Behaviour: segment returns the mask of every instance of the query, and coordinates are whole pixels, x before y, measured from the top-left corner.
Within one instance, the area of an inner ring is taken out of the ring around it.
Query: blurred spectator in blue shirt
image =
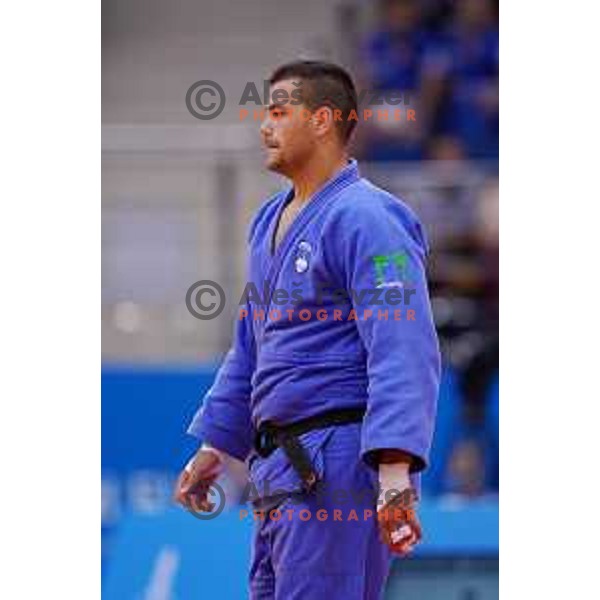
[[[419,5],[415,0],[384,0],[381,4],[381,28],[370,35],[367,40],[364,48],[366,65],[370,78],[370,83],[375,89],[386,90],[415,90],[418,85],[420,76],[421,62],[427,40],[427,34],[420,29],[421,13]]]
[[[404,116],[402,120],[383,122],[374,119],[363,124],[362,133],[363,158],[374,160],[413,160],[422,158],[425,145],[441,95],[441,86],[446,75],[446,64],[443,60],[438,67],[429,52],[429,48],[438,46],[433,43],[432,34],[422,27],[423,14],[421,4],[415,0],[383,0],[380,4],[379,29],[369,35],[362,49],[362,89],[400,92],[404,98],[409,98],[409,102],[398,105],[361,106],[361,108],[372,108],[375,115],[377,109],[388,110],[401,109]],[[408,109],[415,110],[416,121],[410,121],[405,117]]]
[[[467,156],[471,158],[498,158],[498,30],[495,9],[489,0],[457,0],[454,19],[437,51],[438,57],[437,64],[439,68],[443,65],[448,86],[447,100],[443,102],[444,108],[440,124],[442,134],[458,138]]]
[[[410,98],[410,103],[397,106],[360,106],[372,109],[375,116],[377,109],[414,109],[416,122],[406,119],[383,122],[375,118],[365,122],[359,131],[362,158],[374,160],[416,160],[426,158],[440,159],[450,146],[454,158],[496,159],[498,155],[498,44],[497,3],[488,0],[423,0],[382,0],[380,4],[379,26],[367,38],[362,47],[361,89],[389,91],[398,91]]]

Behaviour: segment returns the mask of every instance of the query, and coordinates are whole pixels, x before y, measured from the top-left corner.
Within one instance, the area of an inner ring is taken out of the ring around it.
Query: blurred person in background
[[[481,496],[485,490],[485,453],[477,439],[467,438],[456,443],[452,449],[445,475],[444,487],[447,494],[471,498]]]
[[[477,159],[498,159],[499,104],[498,99],[498,73],[499,39],[496,9],[490,0],[457,0],[453,18],[443,34],[437,48],[438,59],[436,63],[442,72],[446,86],[442,104],[443,110],[439,125],[440,133],[457,138],[464,149],[467,157]]]
[[[460,235],[455,235],[439,241],[432,259],[435,269],[431,276],[438,331],[441,339],[446,361],[459,375],[457,390],[450,400],[456,403],[456,420],[445,422],[441,427],[452,429],[440,435],[453,439],[446,456],[436,458],[443,461],[444,480],[441,489],[444,493],[473,496],[497,492],[498,488],[498,227],[498,180],[490,176],[471,199],[472,225]]]
[[[435,34],[423,26],[423,8],[418,0],[381,0],[379,4],[379,27],[368,35],[362,49],[361,84],[364,89],[386,92],[398,91],[404,100],[398,105],[383,104],[370,106],[374,113],[379,109],[401,109],[406,118],[405,111],[410,108],[416,112],[416,120],[381,121],[373,119],[365,124],[360,141],[363,158],[369,160],[417,160],[423,158],[426,141],[435,122],[442,93],[444,71],[436,64],[437,56],[429,51],[434,46]]]
[[[270,78],[272,100],[261,128],[268,169],[286,176],[293,185],[264,203],[251,225],[249,241],[249,280],[262,290],[266,280],[280,291],[302,290],[299,303],[246,297],[245,315],[237,320],[234,344],[188,431],[204,443],[181,474],[174,495],[183,506],[196,511],[208,509],[207,486],[217,476],[226,455],[248,461],[252,482],[258,494],[252,503],[264,515],[256,520],[250,580],[252,599],[304,600],[381,598],[392,554],[407,555],[422,537],[417,515],[391,512],[407,494],[412,512],[419,485],[419,474],[427,465],[438,391],[440,359],[425,277],[426,242],[420,223],[404,203],[359,176],[357,162],[349,158],[347,146],[356,122],[347,118],[357,107],[356,91],[348,73],[331,63],[304,61],[281,66]],[[403,303],[399,321],[389,294],[382,294],[376,307],[362,294],[339,298],[339,290],[401,290],[406,287],[413,291],[409,309],[415,310],[412,321]],[[275,92],[286,91],[288,99],[302,85],[301,105],[277,101]],[[314,315],[320,307],[329,309],[324,318]],[[314,318],[302,319],[301,310],[307,310]],[[322,510],[330,517],[320,520],[317,511]],[[302,520],[302,511],[313,516]]]
[[[394,122],[372,120],[366,124],[359,140],[361,157],[370,160],[406,161],[423,159],[446,160],[448,153],[453,158],[498,159],[498,43],[497,5],[489,0],[459,0],[453,3],[442,0],[382,0],[377,28],[367,35],[359,57],[362,87],[378,90],[397,90],[411,97],[410,106],[416,113],[416,122],[405,120]],[[377,108],[406,108],[402,103],[398,106],[371,106],[375,113]]]

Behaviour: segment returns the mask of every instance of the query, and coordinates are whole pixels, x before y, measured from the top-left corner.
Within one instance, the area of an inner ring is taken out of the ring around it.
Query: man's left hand
[[[422,537],[422,530],[416,512],[413,489],[407,487],[404,491],[388,502],[378,511],[378,520],[382,541],[389,547],[392,552],[401,556],[405,556],[410,553]]]
[[[381,452],[379,458],[379,474],[380,496],[383,500],[383,505],[378,511],[378,520],[382,541],[389,547],[391,551],[402,556],[409,554],[422,537],[422,531],[416,512],[417,493],[411,485],[409,474],[410,466],[410,457],[404,453],[394,450]]]

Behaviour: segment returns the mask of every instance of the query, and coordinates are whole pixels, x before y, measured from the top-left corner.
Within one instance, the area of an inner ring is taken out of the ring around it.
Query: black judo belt
[[[301,479],[304,491],[310,492],[318,482],[318,476],[314,469],[308,453],[306,449],[299,440],[300,436],[310,431],[354,423],[362,422],[365,412],[365,407],[360,408],[349,408],[333,410],[286,425],[278,425],[271,421],[265,421],[260,424],[256,433],[254,447],[258,455],[264,458],[270,456],[275,449],[281,447],[294,469]]]

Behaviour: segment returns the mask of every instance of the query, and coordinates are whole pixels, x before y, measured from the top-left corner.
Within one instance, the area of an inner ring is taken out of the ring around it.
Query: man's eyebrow
[[[280,109],[285,106],[285,103],[270,103],[267,110],[270,111],[276,109]]]

